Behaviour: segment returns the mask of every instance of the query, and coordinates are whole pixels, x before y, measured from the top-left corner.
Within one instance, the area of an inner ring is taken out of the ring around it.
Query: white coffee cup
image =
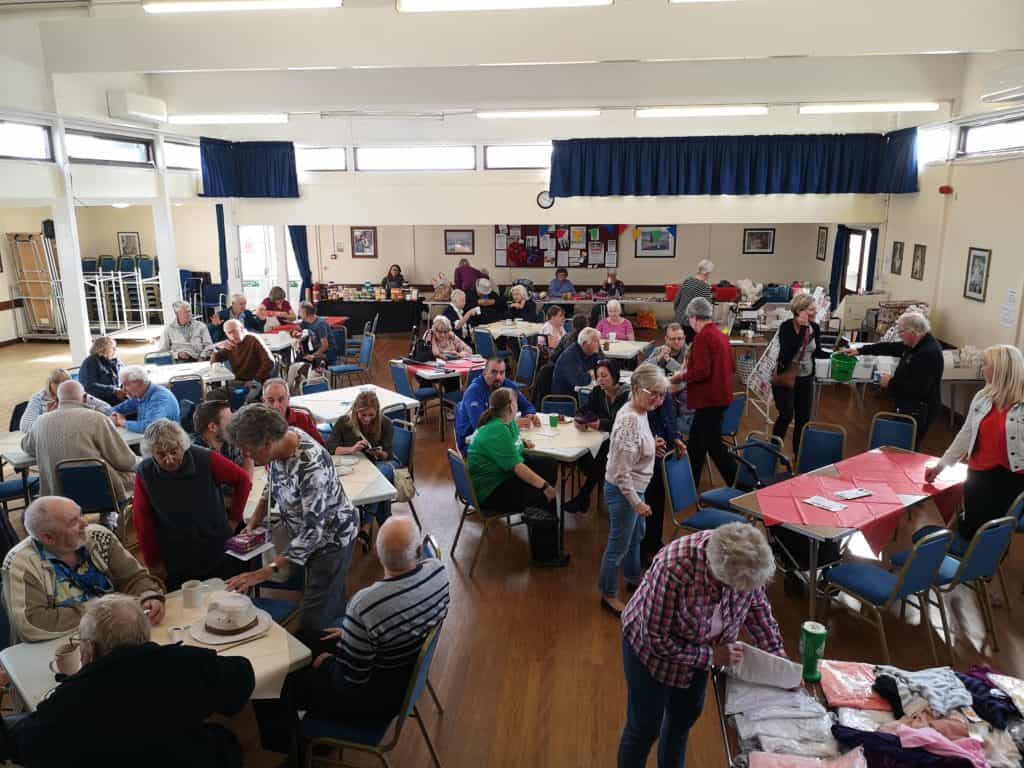
[[[617,336],[616,332],[609,332],[608,335],[608,340],[611,342],[615,342],[617,338]]]
[[[209,586],[197,580],[191,580],[183,583],[181,587],[184,609],[196,609],[202,607],[207,597],[209,590]]]
[[[76,673],[80,670],[82,665],[81,658],[81,648],[79,644],[71,641],[67,643],[63,644],[56,649],[54,657],[49,664],[50,671],[55,674],[72,675]]]

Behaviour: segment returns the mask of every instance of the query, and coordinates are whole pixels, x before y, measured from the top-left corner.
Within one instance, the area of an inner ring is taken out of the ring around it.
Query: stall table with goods
[[[367,322],[372,322],[378,314],[377,333],[404,333],[420,326],[425,308],[416,288],[393,289],[389,292],[379,286],[374,287],[366,284],[359,288],[331,284],[314,284],[313,289],[314,302],[319,315],[343,315],[348,317],[347,325],[356,334],[360,333]]]

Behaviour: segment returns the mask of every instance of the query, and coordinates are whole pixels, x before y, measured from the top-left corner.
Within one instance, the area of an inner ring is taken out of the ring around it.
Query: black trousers
[[[798,455],[801,435],[804,425],[810,420],[813,398],[813,380],[813,376],[797,377],[793,388],[778,386],[772,386],[773,397],[779,414],[773,428],[773,435],[785,441],[787,431],[795,416],[793,440],[793,446],[794,458]]]
[[[940,405],[936,404],[930,407],[927,403],[918,401],[896,400],[894,405],[897,413],[909,415],[915,419],[917,425],[916,434],[915,449],[919,448],[924,437],[938,413]]]
[[[485,499],[480,499],[480,503],[486,508],[509,514],[521,513],[528,507],[550,508],[551,504],[544,495],[543,491],[525,483],[514,474],[512,474]],[[525,462],[531,469],[546,480],[549,484],[554,485],[557,478],[557,466],[554,461],[537,457],[527,456]]]
[[[687,445],[695,483],[699,487],[704,465],[709,454],[728,486],[733,483],[736,472],[736,462],[723,442],[721,431],[725,407],[710,407],[695,410]]]
[[[1024,491],[1024,476],[1002,467],[983,471],[969,470],[964,488],[964,499],[963,512],[958,527],[959,535],[969,543],[980,526],[991,520],[1007,515],[1010,506],[1017,496]]]
[[[588,452],[578,461],[585,474],[585,479],[578,495],[583,496],[590,496],[597,484],[604,481],[610,441],[606,440],[601,446],[596,457],[592,457]]]
[[[654,556],[664,546],[662,538],[663,532],[666,495],[663,473],[663,459],[657,458],[654,464],[653,475],[644,495],[644,499],[651,509],[651,515],[646,519],[645,535],[641,543],[641,551],[642,555]]]

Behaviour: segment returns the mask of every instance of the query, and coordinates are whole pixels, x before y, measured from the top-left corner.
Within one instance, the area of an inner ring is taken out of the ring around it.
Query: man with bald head
[[[164,614],[164,586],[127,551],[111,531],[99,525],[87,525],[79,506],[73,500],[58,496],[38,497],[25,511],[23,520],[29,536],[9,551],[3,562],[3,578],[4,602],[12,625],[21,641],[39,641],[52,639],[71,631],[77,626],[88,601],[115,592],[128,594],[138,598],[152,625],[159,624]]]
[[[264,749],[287,752],[292,742],[288,727],[297,728],[296,710],[309,710],[310,716],[342,722],[387,722],[398,714],[423,643],[431,630],[445,619],[449,602],[449,584],[445,566],[436,558],[422,559],[421,535],[411,517],[394,515],[380,527],[375,548],[385,574],[382,579],[356,593],[350,600],[340,627],[327,629],[323,639],[338,641],[334,652],[321,653],[310,668],[290,676],[283,702],[255,701]]]
[[[288,386],[284,379],[278,378],[272,378],[264,381],[262,393],[262,402],[277,411],[287,422],[289,426],[301,429],[320,444],[325,445],[324,439],[319,431],[313,418],[308,412],[291,409],[289,405],[290,397]]]

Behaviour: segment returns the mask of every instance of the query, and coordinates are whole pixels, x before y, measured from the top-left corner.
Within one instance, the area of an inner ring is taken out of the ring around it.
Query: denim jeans
[[[361,524],[365,525],[373,519],[377,520],[378,526],[382,525],[391,515],[391,502],[386,501],[364,506],[360,508],[360,512]],[[394,474],[397,462],[390,460],[384,460],[386,461],[374,462],[376,467],[387,480],[390,483],[394,484]]]
[[[640,546],[645,534],[645,521],[633,509],[631,504],[617,487],[606,481],[604,487],[606,505],[608,509],[610,526],[608,542],[601,563],[599,579],[599,588],[603,597],[615,597],[618,591],[618,573],[621,565],[624,569],[626,580],[634,584],[639,584],[642,576],[642,567]]]
[[[618,768],[645,768],[652,744],[658,739],[658,768],[684,768],[688,736],[690,730],[702,713],[708,674],[705,670],[695,669],[689,688],[677,688],[660,683],[652,677],[627,640],[623,637],[623,660],[628,692],[627,719],[618,750]]]

